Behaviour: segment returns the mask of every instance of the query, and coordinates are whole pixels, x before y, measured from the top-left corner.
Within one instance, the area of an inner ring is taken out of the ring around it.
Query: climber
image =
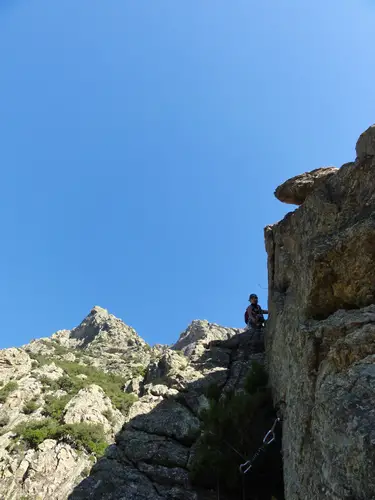
[[[258,303],[258,298],[256,294],[251,294],[249,298],[250,305],[248,307],[245,312],[245,322],[248,326],[248,329],[255,329],[260,330],[264,325],[265,320],[264,318],[264,314],[268,314],[268,310],[263,310]]]

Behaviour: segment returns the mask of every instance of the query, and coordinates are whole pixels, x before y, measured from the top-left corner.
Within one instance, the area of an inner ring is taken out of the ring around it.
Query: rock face
[[[210,407],[207,392],[212,387],[222,395],[243,391],[247,374],[254,360],[264,364],[264,339],[253,339],[252,334],[202,321],[194,321],[171,349],[161,345],[151,348],[127,325],[100,307],[95,307],[76,329],[58,331],[49,338],[37,339],[20,349],[7,349],[0,352],[0,482],[0,498],[6,500],[87,499],[146,499],[193,500],[212,497],[212,492],[193,489],[189,475],[193,463],[194,449],[201,438],[202,412]]]
[[[288,204],[300,205],[305,202],[306,198],[317,189],[320,185],[328,180],[331,176],[336,174],[338,170],[336,167],[327,167],[323,168],[319,168],[294,177],[288,180],[278,187],[274,193],[277,199]]]
[[[346,500],[375,498],[375,482],[372,472],[375,462],[375,412],[375,208],[375,170],[374,127],[370,127],[360,138],[357,144],[357,160],[326,176],[296,211],[287,215],[281,222],[265,229],[266,246],[268,254],[270,316],[266,341],[267,361],[275,402],[284,402],[283,442],[284,474],[287,500],[316,499]]]
[[[116,443],[94,467],[89,477],[74,489],[68,500],[80,500],[88,498],[114,500],[120,498],[137,500],[146,499],[194,500],[216,498],[216,493],[208,491],[203,492],[192,487],[189,478],[192,453],[201,435],[201,412],[208,408],[207,389],[213,385],[223,394],[227,391],[242,391],[246,375],[253,361],[264,362],[264,343],[262,339],[253,342],[252,332],[245,333],[200,321],[194,321],[171,349],[159,349],[157,358],[151,361],[145,375],[140,399],[130,409],[126,425],[116,437]]]

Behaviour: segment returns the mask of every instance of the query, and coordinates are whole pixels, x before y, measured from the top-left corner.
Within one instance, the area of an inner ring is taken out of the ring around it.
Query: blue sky
[[[324,165],[340,165],[354,158],[354,147],[359,134],[375,121],[373,28],[375,24],[374,2],[341,0],[307,2],[284,0],[189,1],[72,0],[0,0],[1,73],[0,77],[1,195],[0,297],[2,318],[0,347],[19,345],[62,328],[72,328],[98,303],[134,327],[148,342],[172,343],[192,319],[200,318],[230,326],[241,326],[249,292],[256,291],[263,306],[267,301],[267,272],[262,227],[279,220],[294,207],[281,204],[273,196],[274,188],[289,177]]]

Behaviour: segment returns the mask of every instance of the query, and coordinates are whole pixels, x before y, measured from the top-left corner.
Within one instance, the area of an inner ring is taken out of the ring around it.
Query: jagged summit
[[[174,350],[181,350],[185,355],[190,356],[198,344],[205,345],[214,340],[226,340],[239,332],[239,330],[231,328],[224,327],[214,323],[211,323],[206,320],[193,320],[186,330],[182,332],[178,340],[171,348]]]
[[[111,314],[104,308],[95,305],[79,325],[71,330],[61,330],[48,337],[34,340],[22,348],[27,352],[35,355],[62,356],[71,361],[82,358],[85,363],[104,370],[130,377],[134,371],[140,370],[149,363],[152,349],[137,333],[133,328],[127,325],[120,319]]]
[[[127,325],[120,319],[111,314],[106,309],[96,306],[90,312],[88,316],[82,321],[80,325],[73,329],[70,333],[70,339],[75,339],[84,347],[90,344],[92,348],[95,344],[104,344],[104,348],[108,347],[120,350],[126,350],[130,347],[145,347],[147,344],[136,332],[133,328]]]
[[[94,306],[89,313],[78,326],[74,328],[70,331],[64,330],[55,333],[51,338],[63,344],[68,344],[74,347],[81,347],[85,348],[98,342],[105,343],[113,343],[115,347],[119,350],[130,345],[146,345],[146,342],[138,335],[134,329],[127,325],[120,319],[109,313],[108,310],[98,306]]]

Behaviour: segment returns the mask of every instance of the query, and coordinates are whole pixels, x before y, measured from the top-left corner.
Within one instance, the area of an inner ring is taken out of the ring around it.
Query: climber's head
[[[249,302],[251,302],[253,304],[257,304],[258,302],[258,298],[256,294],[251,294],[249,298]]]

